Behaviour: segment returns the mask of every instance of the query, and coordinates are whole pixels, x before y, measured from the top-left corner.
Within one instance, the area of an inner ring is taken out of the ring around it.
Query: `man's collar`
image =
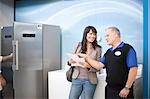
[[[111,51],[115,50],[116,48],[120,48],[124,46],[124,42],[122,42],[114,49],[111,47],[110,50]]]

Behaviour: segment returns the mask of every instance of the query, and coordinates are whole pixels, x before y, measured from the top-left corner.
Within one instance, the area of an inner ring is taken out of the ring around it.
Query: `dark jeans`
[[[2,97],[2,91],[0,91],[0,99],[4,99]]]
[[[120,91],[124,88],[124,86],[120,87],[122,86],[117,87],[119,86],[114,87],[116,86],[111,87],[113,86],[106,85],[105,90],[105,99],[134,99],[133,91],[133,87],[131,88],[129,93],[127,97],[128,98],[121,98],[119,95]]]

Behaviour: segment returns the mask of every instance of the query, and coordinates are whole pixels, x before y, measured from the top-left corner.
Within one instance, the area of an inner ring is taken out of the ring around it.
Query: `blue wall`
[[[98,31],[98,42],[103,48],[103,54],[109,46],[106,45],[104,37],[104,29],[108,27],[109,26],[117,26],[121,31],[122,40],[126,42],[131,44],[135,49],[137,53],[139,63],[143,63],[143,13],[142,0],[88,0],[72,0],[62,1],[48,0],[44,1],[30,0],[21,0],[16,2],[16,21],[39,23],[58,25],[62,28],[62,65],[64,66],[68,58],[66,54],[67,53],[72,51],[75,44],[82,39],[83,29],[88,25],[92,25],[96,27]]]

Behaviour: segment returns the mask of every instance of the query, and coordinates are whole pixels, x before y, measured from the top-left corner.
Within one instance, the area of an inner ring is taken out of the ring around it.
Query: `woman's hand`
[[[75,64],[76,62],[72,59],[71,59],[68,61],[68,65],[72,66],[71,65],[71,64]]]
[[[77,53],[77,54],[80,58],[84,58],[88,57],[88,55],[80,53]]]

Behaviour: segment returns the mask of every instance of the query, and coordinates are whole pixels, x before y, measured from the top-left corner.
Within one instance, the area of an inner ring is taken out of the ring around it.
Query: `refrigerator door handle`
[[[13,66],[12,64],[13,70],[19,70],[18,61],[18,40],[14,40],[12,41],[13,47],[13,56],[14,54],[13,59]]]

